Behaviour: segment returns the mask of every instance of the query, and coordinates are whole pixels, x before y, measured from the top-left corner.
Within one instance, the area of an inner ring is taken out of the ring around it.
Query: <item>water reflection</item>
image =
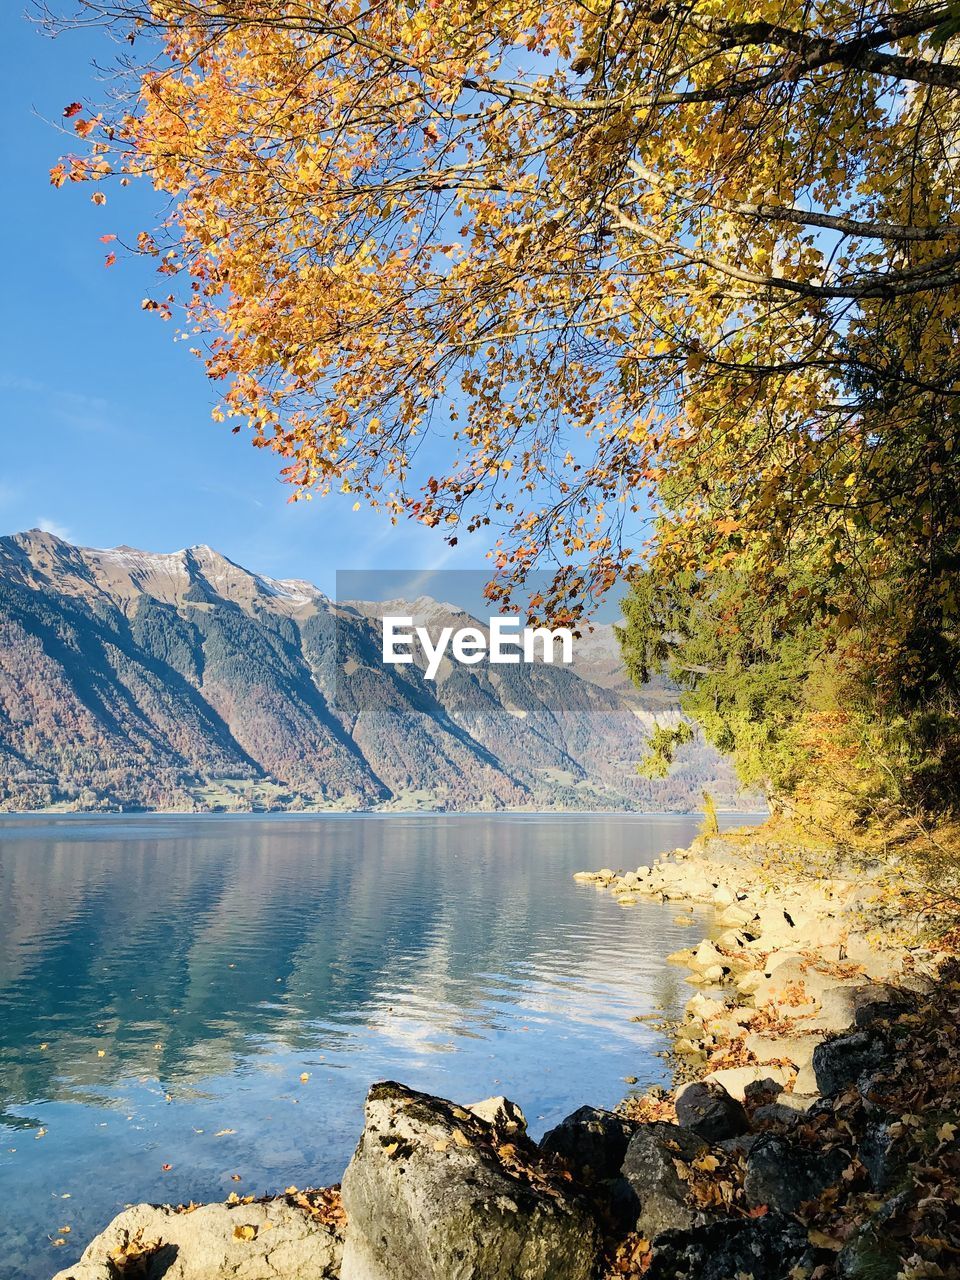
[[[174,1200],[224,1195],[239,1171],[244,1192],[338,1177],[357,1137],[360,1101],[370,1081],[387,1075],[463,1099],[503,1091],[517,1098],[539,1130],[585,1099],[609,1105],[622,1093],[624,1074],[661,1078],[657,1036],[630,1015],[681,1004],[690,991],[661,958],[688,939],[669,907],[644,903],[627,910],[569,877],[581,865],[633,866],[691,837],[694,820],[610,815],[528,817],[270,818],[5,819],[0,824],[0,1109],[3,1122],[0,1185],[10,1222],[0,1255],[18,1259],[17,1275],[38,1278],[69,1262],[77,1245],[128,1199]],[[50,1249],[58,1215],[72,1226],[69,1246]]]

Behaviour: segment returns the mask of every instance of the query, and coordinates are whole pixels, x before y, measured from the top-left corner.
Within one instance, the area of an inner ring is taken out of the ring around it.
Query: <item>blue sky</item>
[[[157,290],[149,264],[125,258],[106,270],[101,234],[132,232],[156,223],[162,205],[147,185],[110,190],[106,207],[94,207],[85,186],[50,187],[48,171],[69,144],[56,130],[66,103],[96,101],[105,95],[91,63],[109,64],[113,48],[102,33],[67,33],[53,40],[39,32],[13,0],[0,19],[5,61],[2,78],[4,198],[0,207],[5,254],[0,375],[5,437],[0,466],[0,534],[41,525],[83,545],[111,546],[123,543],[161,552],[205,542],[250,568],[275,576],[308,578],[332,593],[337,569],[484,567],[483,542],[467,540],[452,553],[435,533],[410,523],[394,528],[387,520],[340,497],[290,505],[273,455],[255,449],[209,417],[216,395],[185,346],[173,343],[171,327],[139,309],[141,299]]]

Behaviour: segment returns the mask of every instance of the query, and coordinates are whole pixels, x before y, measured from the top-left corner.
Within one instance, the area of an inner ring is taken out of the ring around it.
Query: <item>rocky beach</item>
[[[463,1106],[388,1082],[375,1085],[367,1097],[363,1133],[340,1188],[288,1191],[268,1201],[234,1195],[223,1205],[127,1208],[57,1280],[322,1280],[569,1280],[642,1275],[657,1280],[885,1280],[960,1276],[960,994],[955,936],[932,921],[898,869],[884,862],[854,867],[753,834],[705,839],[631,872],[610,868],[577,873],[585,889],[614,894],[625,909],[651,895],[687,912],[694,903],[714,909],[710,934],[670,958],[687,969],[692,992],[681,1024],[671,1029],[676,1088],[633,1093],[612,1113],[586,1104],[534,1143],[519,1108],[503,1097]]]

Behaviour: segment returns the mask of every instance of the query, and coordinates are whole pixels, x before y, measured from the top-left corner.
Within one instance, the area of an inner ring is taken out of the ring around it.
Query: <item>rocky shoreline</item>
[[[886,877],[817,868],[753,838],[717,838],[626,873],[605,869],[576,876],[628,906],[643,896],[714,907],[712,935],[670,958],[688,969],[693,992],[673,1045],[679,1088],[627,1098],[614,1113],[585,1105],[534,1144],[519,1108],[502,1097],[465,1107],[385,1081],[369,1091],[362,1137],[339,1190],[299,1191],[261,1202],[235,1196],[223,1206],[134,1207],[121,1214],[57,1280],[588,1280],[598,1277],[646,1276],[653,1280],[885,1280],[960,1276],[960,999],[953,945],[921,940]]]

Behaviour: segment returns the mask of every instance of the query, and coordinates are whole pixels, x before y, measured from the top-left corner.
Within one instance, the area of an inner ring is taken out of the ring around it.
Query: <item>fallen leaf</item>
[[[251,1241],[255,1239],[257,1235],[257,1228],[249,1224],[235,1226],[233,1234],[235,1238],[247,1241]]]
[[[843,1248],[843,1241],[820,1231],[812,1229],[808,1231],[808,1241],[816,1247],[823,1248],[838,1252]]]

